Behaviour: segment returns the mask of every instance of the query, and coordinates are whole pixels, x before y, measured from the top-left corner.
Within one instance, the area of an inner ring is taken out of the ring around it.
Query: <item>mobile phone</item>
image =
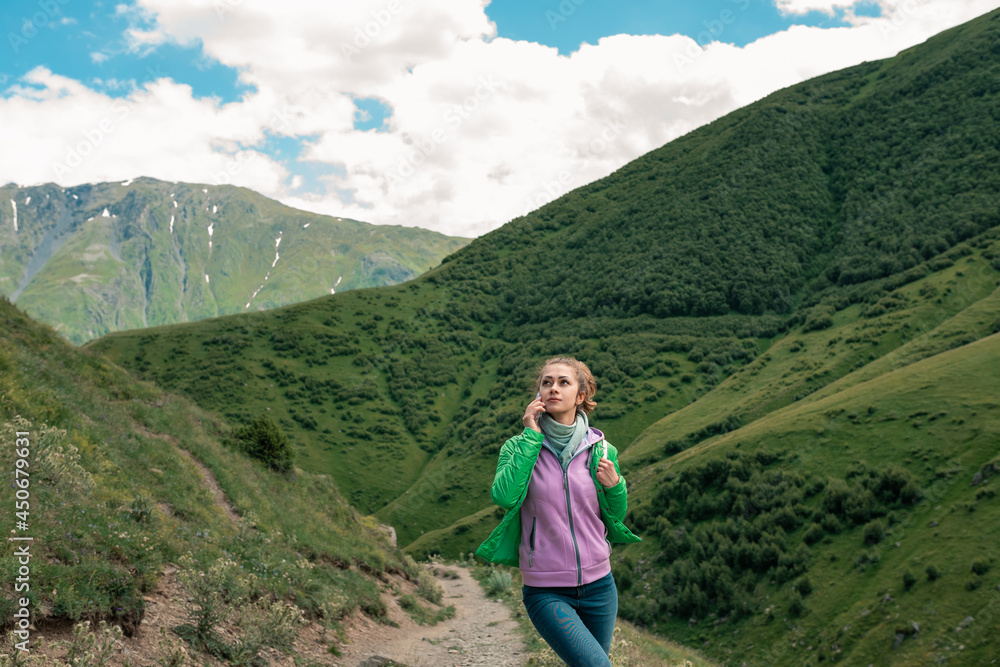
[[[606,441],[602,441],[603,448],[602,451],[601,459],[607,460],[607,448],[608,446]]]

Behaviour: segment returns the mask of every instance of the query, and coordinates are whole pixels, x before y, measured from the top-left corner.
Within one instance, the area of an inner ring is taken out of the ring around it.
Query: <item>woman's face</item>
[[[539,388],[540,398],[544,403],[547,413],[561,423],[571,423],[575,418],[576,407],[584,400],[575,370],[570,366],[562,364],[552,364],[544,368],[541,375]]]

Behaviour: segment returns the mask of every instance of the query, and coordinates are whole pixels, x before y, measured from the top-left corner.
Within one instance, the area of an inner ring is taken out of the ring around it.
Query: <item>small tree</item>
[[[291,470],[293,464],[294,452],[286,436],[277,424],[267,414],[260,414],[252,422],[234,430],[233,437],[238,447],[249,456],[261,461],[274,470],[281,472],[287,472]]]
[[[865,544],[871,546],[878,544],[885,538],[886,531],[884,522],[878,519],[865,526],[863,533]]]

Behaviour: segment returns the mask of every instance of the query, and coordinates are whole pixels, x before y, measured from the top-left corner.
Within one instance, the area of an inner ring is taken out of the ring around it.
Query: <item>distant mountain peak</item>
[[[418,228],[378,227],[363,222],[295,210],[242,187],[164,181],[142,176],[121,181],[87,184],[64,188],[52,183],[28,187],[9,184],[0,189],[0,290],[35,318],[51,324],[72,342],[79,343],[111,331],[194,320],[255,309],[271,308],[350,289],[392,284],[417,276],[468,242]]]

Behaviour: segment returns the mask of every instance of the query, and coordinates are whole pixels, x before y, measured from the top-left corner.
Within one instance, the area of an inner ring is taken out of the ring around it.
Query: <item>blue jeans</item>
[[[523,601],[530,619],[541,636],[563,661],[571,667],[610,667],[609,653],[617,614],[618,600],[616,585],[611,572],[599,580],[577,587],[538,587],[522,585]]]

